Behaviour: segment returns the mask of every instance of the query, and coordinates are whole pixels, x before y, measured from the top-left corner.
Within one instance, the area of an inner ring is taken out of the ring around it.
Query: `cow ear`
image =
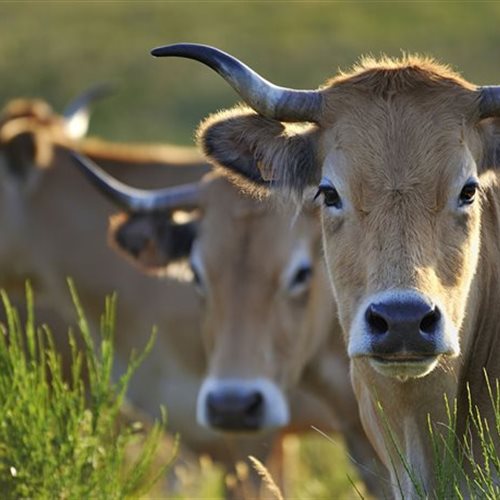
[[[248,108],[239,107],[210,116],[200,127],[197,134],[198,142],[207,157],[217,165],[221,167],[226,175],[235,179],[237,183],[253,190],[261,188],[265,190],[271,185],[278,185],[289,191],[300,195],[307,186],[317,184],[320,176],[319,162],[316,161],[317,141],[318,131],[314,125],[290,125],[260,116]]]
[[[170,214],[158,212],[156,213],[118,214],[110,218],[109,237],[110,245],[127,259],[139,267],[144,273],[160,276],[167,276],[186,281],[193,278],[188,264],[188,260],[192,245],[197,233],[197,220],[177,224],[172,218]]]

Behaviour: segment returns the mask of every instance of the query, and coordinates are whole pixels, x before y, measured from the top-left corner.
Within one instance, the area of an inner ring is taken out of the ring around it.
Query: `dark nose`
[[[396,355],[404,353],[417,356],[433,355],[436,348],[436,341],[442,331],[442,316],[438,307],[429,303],[420,296],[413,295],[397,300],[388,300],[371,304],[366,308],[365,319],[370,337],[372,352],[377,355]]]
[[[228,431],[255,431],[262,427],[264,412],[264,396],[258,391],[238,391],[234,389],[226,389],[210,392],[207,397],[207,410],[208,422],[212,427]]]

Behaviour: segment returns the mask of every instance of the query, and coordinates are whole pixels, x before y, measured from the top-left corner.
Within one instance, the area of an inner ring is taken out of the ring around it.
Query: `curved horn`
[[[147,212],[163,210],[176,210],[197,208],[199,206],[200,190],[198,183],[194,183],[156,190],[144,190],[130,187],[114,178],[108,174],[89,159],[76,152],[71,151],[70,154],[80,169],[100,191],[112,201],[127,211],[140,212]]]
[[[266,117],[287,122],[300,122],[305,121],[314,122],[319,119],[322,105],[322,96],[320,91],[308,90],[295,90],[277,86],[266,80],[250,68],[234,57],[213,47],[198,44],[182,43],[158,47],[152,50],[151,55],[158,57],[168,57],[173,56],[189,58],[199,61],[213,69],[226,80],[247,104],[260,114]]]
[[[109,84],[96,84],[80,95],[68,104],[64,110],[63,115],[66,129],[70,137],[77,139],[84,137],[88,131],[90,116],[89,106],[95,101],[107,96],[113,93],[114,87]]]
[[[486,118],[496,116],[500,116],[500,86],[484,86],[477,88],[480,93],[480,118]]]

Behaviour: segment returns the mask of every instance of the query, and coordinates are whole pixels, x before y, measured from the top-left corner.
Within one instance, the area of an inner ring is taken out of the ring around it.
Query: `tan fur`
[[[298,382],[301,373],[332,327],[334,313],[324,300],[328,286],[323,277],[319,250],[320,238],[319,225],[313,216],[300,215],[294,223],[288,214],[274,207],[271,201],[260,203],[242,196],[223,179],[219,177],[205,186],[203,214],[196,244],[204,266],[209,291],[205,307],[204,332],[207,345],[216,346],[210,357],[209,373],[214,376],[229,376],[249,371],[247,376],[264,376],[274,380],[285,392]],[[308,253],[313,259],[314,274],[308,290],[296,297],[290,297],[286,285],[281,280],[295,249],[304,242]],[[272,251],[267,252],[267,259],[262,260],[262,251],[272,241]]]
[[[353,321],[363,300],[378,292],[396,289],[415,290],[441,304],[448,320],[460,333],[461,355],[453,359],[443,357],[438,367],[426,377],[404,381],[379,375],[365,358],[352,359],[352,377],[365,427],[380,456],[392,471],[395,495],[400,481],[404,495],[411,497],[416,493],[389,439],[384,439],[384,425],[376,406],[379,400],[404,455],[423,482],[428,493],[432,494],[434,469],[433,454],[427,432],[427,414],[437,427],[446,420],[442,396],[458,397],[459,419],[463,431],[467,413],[466,382],[474,387],[474,398],[485,418],[493,422],[482,371],[485,366],[492,381],[500,377],[498,317],[498,278],[499,192],[495,173],[486,173],[498,156],[497,128],[491,120],[479,123],[479,95],[474,87],[448,68],[428,59],[409,56],[399,60],[366,60],[352,71],[332,79],[322,90],[324,106],[316,125],[303,134],[308,137],[301,147],[310,149],[294,154],[305,158],[313,151],[314,161],[306,172],[289,165],[290,140],[268,119],[244,116],[239,109],[209,121],[201,130],[201,145],[208,137],[213,145],[225,138],[227,148],[236,146],[239,154],[252,154],[255,170],[261,157],[266,159],[265,172],[270,170],[287,188],[301,192],[314,178],[327,177],[337,187],[344,204],[343,212],[333,215],[325,207],[322,217],[325,254],[339,309],[340,320],[348,341]],[[481,176],[482,192],[468,210],[458,211],[458,196],[465,182],[473,175]],[[223,165],[245,174],[248,169],[226,164],[228,151],[217,147],[209,154]],[[239,130],[241,144],[231,143],[235,128]]]

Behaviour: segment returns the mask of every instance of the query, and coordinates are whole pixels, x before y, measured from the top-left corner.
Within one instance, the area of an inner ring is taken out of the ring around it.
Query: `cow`
[[[457,404],[457,439],[468,434],[469,404],[477,407],[492,430],[495,422],[488,386],[494,387],[500,376],[500,321],[498,317],[499,227],[499,192],[496,168],[499,164],[498,119],[500,112],[500,87],[474,86],[448,67],[429,58],[413,56],[362,60],[352,71],[339,74],[317,90],[297,90],[274,86],[234,57],[211,47],[187,43],[154,48],[154,56],[180,56],[200,61],[218,72],[237,91],[246,104],[210,117],[199,127],[198,140],[207,157],[231,176],[245,178],[259,191],[274,185],[300,202],[314,195],[320,203],[324,253],[329,276],[351,364],[351,377],[365,429],[384,464],[390,469],[395,496],[433,495],[436,463],[427,423],[438,432],[448,423],[444,398]]]
[[[201,308],[197,294],[190,284],[152,278],[141,274],[117,258],[106,242],[107,218],[116,211],[114,205],[81,180],[81,174],[72,166],[69,151],[79,151],[98,162],[120,179],[144,187],[164,186],[198,180],[208,168],[204,159],[194,149],[159,145],[118,143],[81,137],[85,127],[82,119],[86,114],[81,110],[97,92],[90,92],[61,116],[41,100],[16,100],[7,104],[0,120],[0,229],[0,282],[17,304],[22,305],[25,279],[31,280],[38,306],[37,317],[57,329],[54,333],[60,337],[66,333],[66,325],[74,322],[75,313],[66,285],[66,276],[72,276],[92,330],[97,331],[105,294],[118,292],[116,339],[117,375],[122,372],[132,350],[140,349],[146,342],[152,324],[158,324],[159,332],[155,347],[133,378],[128,397],[137,408],[152,416],[157,416],[162,403],[168,409],[168,430],[180,433],[182,444],[197,453],[207,453],[230,470],[236,462],[252,455],[264,461],[270,452],[276,429],[267,429],[256,435],[229,436],[198,425],[196,418],[196,398],[206,370],[205,354],[200,334]],[[300,387],[290,398],[294,403],[291,414],[308,410],[319,428],[336,425],[334,416],[322,397]],[[79,126],[69,126],[75,113],[79,114]]]
[[[201,182],[154,191],[137,190],[119,183],[88,159],[74,154],[77,164],[96,187],[126,211],[113,217],[110,222],[110,242],[117,251],[147,274],[178,277],[180,265],[188,273],[202,304],[202,333],[207,361],[206,373],[197,398],[197,421],[202,426],[228,433],[254,433],[268,429],[279,428],[304,432],[314,426],[325,431],[340,431],[344,435],[350,456],[371,492],[380,495],[385,487],[378,463],[362,429],[355,398],[349,380],[348,362],[335,310],[331,302],[320,250],[320,232],[317,207],[305,208],[293,216],[282,210],[271,200],[256,200],[240,192],[224,177],[216,173],[209,174]],[[303,398],[313,393],[332,410],[324,417],[313,403]],[[176,222],[173,213],[196,209],[196,216]],[[268,248],[266,261],[262,264],[262,248]]]

